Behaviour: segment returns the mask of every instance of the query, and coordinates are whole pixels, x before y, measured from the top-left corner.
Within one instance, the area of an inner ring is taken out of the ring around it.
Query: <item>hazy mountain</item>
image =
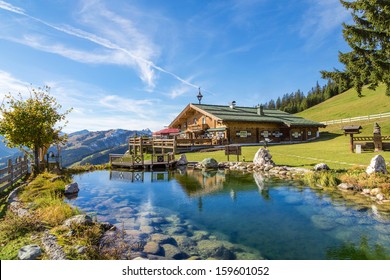
[[[128,139],[136,134],[139,136],[144,135],[151,136],[152,132],[148,129],[142,130],[134,130],[112,129],[114,130],[100,131],[93,131],[83,130],[68,134],[68,140],[66,144],[61,147],[62,164],[66,167],[75,164],[100,164],[109,162],[109,153],[117,153],[121,154],[125,153],[128,148]],[[9,158],[14,158],[23,154],[17,149],[11,149],[5,146],[4,142],[0,142],[0,166],[5,164]],[[51,147],[50,150],[57,154],[57,147]],[[0,140],[4,139],[1,135]]]
[[[99,164],[109,162],[109,153],[124,153],[128,148],[128,141],[129,137],[133,137],[135,135],[144,135],[151,136],[152,132],[148,129],[142,130],[132,130],[114,129],[112,130],[91,132],[87,130],[84,130],[68,134],[68,141],[61,149],[62,160],[63,166],[69,166],[73,164]],[[56,153],[56,148],[53,147],[50,149]]]

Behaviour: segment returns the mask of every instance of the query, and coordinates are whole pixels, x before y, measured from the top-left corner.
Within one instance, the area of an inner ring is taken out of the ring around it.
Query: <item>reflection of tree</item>
[[[334,248],[328,249],[326,255],[328,259],[343,260],[390,260],[390,255],[386,253],[386,251],[382,245],[376,244],[371,247],[368,243],[367,237],[363,236],[359,245],[359,246],[354,245],[356,244],[350,243],[344,244],[338,248]]]

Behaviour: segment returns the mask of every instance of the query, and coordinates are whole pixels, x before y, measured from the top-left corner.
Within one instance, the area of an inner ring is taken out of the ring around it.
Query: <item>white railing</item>
[[[371,115],[354,117],[342,119],[341,119],[326,121],[319,122],[326,125],[340,124],[344,123],[348,123],[360,121],[372,120],[374,119],[389,118],[390,116],[390,112],[386,112],[388,113],[383,113]]]

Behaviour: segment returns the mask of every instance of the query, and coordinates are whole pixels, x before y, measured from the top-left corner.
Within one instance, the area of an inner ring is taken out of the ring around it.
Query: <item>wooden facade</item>
[[[178,135],[178,139],[211,139],[214,145],[222,144],[259,143],[266,141],[275,143],[284,142],[295,142],[311,140],[318,137],[318,133],[319,127],[324,127],[323,124],[308,120],[277,110],[269,110],[258,107],[245,107],[225,106],[197,104],[189,104],[174,120],[169,127],[178,129],[182,132]]]

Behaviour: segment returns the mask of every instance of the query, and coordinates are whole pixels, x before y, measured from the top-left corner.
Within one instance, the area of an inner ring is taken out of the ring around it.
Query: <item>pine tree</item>
[[[345,66],[345,71],[340,71],[336,70],[333,72],[321,71],[323,78],[329,78],[333,80],[338,84],[342,81],[341,87],[345,86],[345,84],[352,85],[357,91],[360,97],[363,85],[369,84],[371,89],[375,89],[381,81],[386,84],[386,95],[390,95],[390,4],[389,0],[356,0],[351,2],[340,0],[341,4],[346,8],[351,10],[354,24],[343,24],[343,34],[346,41],[352,50],[346,53],[339,53],[339,59]]]

